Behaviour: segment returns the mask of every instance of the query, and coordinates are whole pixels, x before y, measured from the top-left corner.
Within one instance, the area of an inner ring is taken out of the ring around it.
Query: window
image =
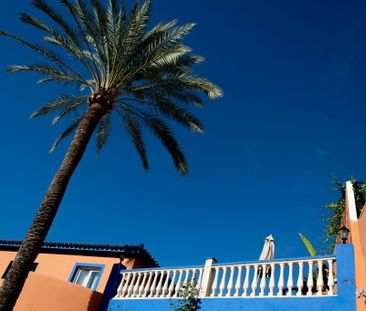
[[[76,264],[73,271],[71,275],[70,281],[73,283],[78,284],[84,287],[89,288],[95,291],[97,287],[105,265],[78,264]]]
[[[10,262],[7,267],[2,276],[2,279],[5,279],[6,276],[12,266],[13,262],[14,261],[10,261]],[[33,263],[31,268],[31,272],[32,271],[34,272],[36,269],[38,265],[38,263]]]

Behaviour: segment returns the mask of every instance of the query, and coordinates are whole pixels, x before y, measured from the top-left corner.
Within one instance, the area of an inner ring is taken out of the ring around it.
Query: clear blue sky
[[[49,236],[48,241],[68,241],[98,243],[144,244],[161,265],[201,264],[206,257],[215,256],[222,262],[258,259],[265,236],[272,233],[276,240],[276,258],[307,255],[297,233],[302,231],[319,248],[322,234],[323,205],[337,198],[337,194],[331,191],[332,174],[344,180],[351,176],[365,180],[366,44],[366,1],[274,1],[270,0],[242,1],[188,0],[182,1],[154,0],[153,21],[177,19],[182,23],[191,21],[199,23],[186,42],[208,60],[196,70],[222,87],[225,92],[225,98],[213,103],[207,102],[206,108],[197,112],[206,127],[206,135],[198,136],[176,126],[176,132],[189,160],[191,174],[186,179],[176,173],[165,150],[149,135],[147,141],[152,170],[145,173],[133,148],[121,128],[115,126],[110,142],[100,157],[96,158],[93,141],[73,178]],[[63,144],[52,156],[47,151],[63,126],[50,127],[50,116],[30,121],[26,118],[41,104],[65,91],[61,85],[35,85],[36,76],[28,74],[9,75],[5,69],[8,64],[29,64],[38,61],[32,52],[5,38],[0,38],[0,77],[2,98],[0,120],[0,173],[1,239],[22,239],[65,152],[67,144]],[[0,29],[35,39],[38,33],[22,24],[17,18],[21,11],[34,12],[27,1],[5,1],[0,12]]]

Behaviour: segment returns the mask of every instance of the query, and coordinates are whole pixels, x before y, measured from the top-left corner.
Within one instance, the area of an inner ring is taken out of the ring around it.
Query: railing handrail
[[[290,262],[305,262],[311,260],[315,260],[313,261],[319,260],[336,259],[336,255],[326,255],[322,256],[315,256],[303,257],[279,259],[271,260],[264,260],[250,261],[240,262],[220,263],[216,263],[211,266],[220,266],[241,265],[248,265],[263,264]]]
[[[163,267],[165,268],[159,267],[146,268],[130,269],[125,269],[120,271],[120,273],[128,273],[135,272],[154,271],[169,271],[187,269],[201,269],[205,267],[201,265],[196,265],[198,266],[191,266],[173,267]]]
[[[303,262],[311,260],[317,260],[321,259],[323,260],[332,259],[336,259],[336,255],[323,255],[319,256],[298,257],[292,258],[283,258],[272,260],[260,260],[233,262],[215,263],[211,266],[218,266],[243,265],[248,265],[272,263],[291,262],[298,262],[303,261]],[[203,265],[193,265],[191,266],[183,266],[161,267],[144,268],[132,269],[126,269],[119,271],[122,273],[140,272],[145,271],[154,271],[186,269],[196,269],[203,268]]]

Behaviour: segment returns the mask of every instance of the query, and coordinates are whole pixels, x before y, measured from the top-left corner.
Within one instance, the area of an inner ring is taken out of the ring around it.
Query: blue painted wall
[[[291,311],[322,311],[326,310],[339,311],[356,311],[356,295],[354,265],[354,254],[352,245],[338,245],[336,249],[337,263],[337,272],[338,292],[337,296],[329,297],[319,297],[299,298],[295,297],[271,298],[207,298],[201,299],[201,307],[200,311],[221,311],[225,310],[242,311],[278,311],[282,310]],[[108,311],[169,311],[169,304],[175,300],[171,299],[146,299],[122,300],[112,299],[109,305]]]

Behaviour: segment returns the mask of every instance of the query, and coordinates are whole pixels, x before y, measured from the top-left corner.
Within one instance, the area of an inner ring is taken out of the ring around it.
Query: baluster
[[[187,286],[189,277],[190,271],[191,270],[187,269],[185,271],[185,277],[183,282],[183,286],[185,287]]]
[[[314,284],[313,283],[313,261],[309,261],[308,264],[309,268],[307,284],[308,289],[307,296],[312,296],[312,289]]]
[[[212,286],[212,291],[210,295],[210,297],[215,297],[218,284],[218,277],[220,272],[220,268],[219,267],[215,267],[214,270],[215,275],[214,280]]]
[[[148,274],[147,272],[143,272],[143,278],[140,285],[138,295],[138,297],[143,297],[144,293],[145,284],[147,279]]]
[[[171,297],[172,294],[175,286],[175,280],[177,272],[175,269],[173,272],[173,277],[172,277],[168,292],[168,297]]]
[[[303,262],[299,262],[298,264],[299,268],[298,278],[297,282],[297,286],[298,290],[297,291],[296,296],[302,296],[302,290],[304,282],[303,277]]]
[[[131,282],[128,287],[127,296],[128,297],[133,297],[134,284],[136,279],[137,275],[136,273],[132,273],[132,277]]]
[[[160,271],[160,276],[158,284],[156,288],[156,290],[155,297],[159,297],[161,295],[162,289],[162,285],[164,277],[165,271]]]
[[[226,297],[230,297],[231,296],[234,284],[233,283],[235,270],[235,266],[231,266],[230,269],[230,276],[227,288],[228,291],[227,292]]]
[[[123,297],[125,297],[126,293],[127,294],[129,282],[130,282],[131,274],[132,273],[127,273],[127,276],[126,281],[123,287],[121,295]]]
[[[218,297],[222,297],[225,289],[226,278],[227,268],[226,266],[221,269],[223,269],[223,273],[222,278],[220,283],[220,287],[219,287],[220,289]]]
[[[148,272],[148,280],[144,289],[143,293],[143,297],[147,297],[150,293],[150,289],[154,276],[155,273],[153,271],[149,271],[151,272]]]
[[[248,295],[249,284],[250,272],[250,267],[252,266],[248,265],[246,267],[246,273],[244,282],[243,287],[243,292],[242,296],[245,297]]]
[[[162,297],[166,297],[166,296],[168,292],[168,285],[170,278],[171,271],[168,270],[166,274],[166,278],[162,289]]]
[[[268,296],[272,296],[274,295],[275,279],[275,264],[273,263],[271,263],[271,269],[269,285],[269,291]]]
[[[334,260],[330,259],[328,261],[329,272],[328,270],[328,286],[329,290],[328,291],[328,295],[334,295],[333,286],[334,288],[334,284],[333,267],[333,261]]]
[[[142,275],[141,271],[140,273],[139,271],[137,274],[137,279],[134,286],[132,293],[133,298],[138,296],[139,286],[140,288],[140,283]]]
[[[287,296],[292,296],[292,289],[294,285],[293,278],[293,262],[290,262],[288,263],[289,269],[288,277],[287,286],[288,289]]]
[[[178,270],[179,276],[178,281],[175,287],[175,293],[173,297],[178,297],[180,289],[182,284],[181,281],[182,283],[182,278],[184,270]]]
[[[254,265],[254,272],[252,284],[252,288],[250,296],[252,296],[252,297],[256,295],[256,292],[258,280],[258,265]]]
[[[320,296],[322,295],[322,290],[324,285],[323,276],[323,262],[322,260],[318,260],[318,270],[317,287],[317,295]]]
[[[198,271],[199,275],[198,280],[196,285],[196,289],[199,290],[200,290],[201,286],[203,271],[203,269],[199,269]]]
[[[126,276],[126,274],[122,273],[122,276],[121,281],[117,290],[117,295],[115,296],[120,297],[122,295],[122,291],[124,283]]]
[[[278,291],[277,296],[283,296],[284,280],[284,264],[282,261],[280,264],[280,274],[278,284]]]
[[[239,295],[239,294],[241,287],[241,278],[242,270],[243,266],[239,266],[238,269],[238,273],[235,286],[235,292],[234,297],[238,297]]]
[[[151,285],[150,289],[150,293],[148,297],[154,297],[154,296],[156,292],[156,285],[158,280],[159,272],[160,271],[155,271],[154,274],[154,278]]]
[[[264,296],[264,293],[266,285],[266,265],[264,264],[260,267],[262,267],[262,273],[260,285],[260,291],[259,296]]]
[[[196,287],[197,283],[196,276],[197,269],[192,269],[191,272],[192,272],[188,282],[190,285],[190,287]]]

